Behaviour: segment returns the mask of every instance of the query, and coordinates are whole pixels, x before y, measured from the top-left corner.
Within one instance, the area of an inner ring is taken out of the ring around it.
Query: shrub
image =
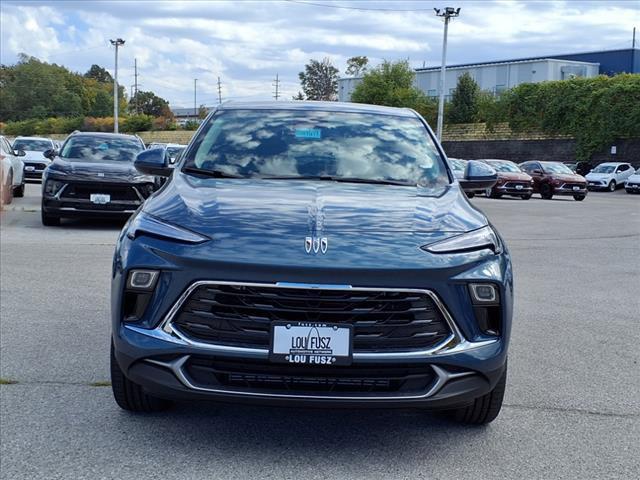
[[[142,114],[138,115],[132,115],[123,120],[122,127],[122,132],[135,133],[141,131],[146,131],[151,130],[153,122],[153,117],[149,115]]]

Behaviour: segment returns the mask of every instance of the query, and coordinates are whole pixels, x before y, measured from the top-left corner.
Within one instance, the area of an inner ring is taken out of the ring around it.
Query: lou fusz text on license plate
[[[274,362],[297,364],[304,364],[312,366],[350,365],[352,360],[352,325],[346,325],[303,322],[274,322],[271,327],[271,341],[269,355],[269,359]]]

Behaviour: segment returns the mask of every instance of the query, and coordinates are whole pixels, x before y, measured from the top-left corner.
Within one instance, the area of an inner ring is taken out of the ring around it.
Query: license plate
[[[580,189],[580,187],[578,186],[573,186],[573,190],[575,191],[579,191]]]
[[[313,366],[350,365],[352,361],[352,326],[320,323],[294,322],[287,323],[283,322],[274,322],[271,327],[271,337],[269,355],[270,361],[279,363],[300,364]]]
[[[520,190],[524,187],[521,185],[517,185],[514,187],[518,190]]]
[[[25,171],[31,172],[35,171],[35,167],[33,166],[25,166]]]
[[[102,204],[100,205],[106,204],[110,202],[110,195],[106,194],[90,194],[90,201],[95,204]]]

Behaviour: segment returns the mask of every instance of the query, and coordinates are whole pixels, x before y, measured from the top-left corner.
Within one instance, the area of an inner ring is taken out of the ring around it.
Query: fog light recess
[[[137,290],[150,291],[154,289],[158,276],[159,271],[151,270],[131,270],[128,277],[127,286],[128,289]]]

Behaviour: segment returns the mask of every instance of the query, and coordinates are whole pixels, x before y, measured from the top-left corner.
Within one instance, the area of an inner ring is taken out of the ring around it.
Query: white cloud
[[[374,64],[384,59],[410,59],[413,65],[438,65],[443,25],[423,2],[411,1],[361,3],[342,0],[339,5],[379,8],[414,8],[428,11],[408,12],[379,12],[323,8],[281,1],[209,2],[110,2],[40,1],[24,2],[5,0],[0,3],[1,15],[0,61],[12,64],[22,52],[84,72],[95,62],[111,70],[113,66],[113,52],[109,38],[122,37],[127,42],[120,52],[120,81],[128,90],[133,81],[133,62],[137,57],[142,88],[155,91],[176,106],[193,104],[193,79],[198,78],[198,97],[208,104],[217,103],[217,77],[222,77],[224,98],[272,98],[274,74],[279,73],[282,98],[289,98],[299,90],[297,74],[309,59],[330,57],[342,73],[349,56],[366,54]],[[619,47],[630,44],[632,25],[640,23],[637,3],[630,1],[588,2],[574,1],[536,2],[496,1],[479,2],[460,0],[461,16],[451,24],[448,62],[455,63]]]

